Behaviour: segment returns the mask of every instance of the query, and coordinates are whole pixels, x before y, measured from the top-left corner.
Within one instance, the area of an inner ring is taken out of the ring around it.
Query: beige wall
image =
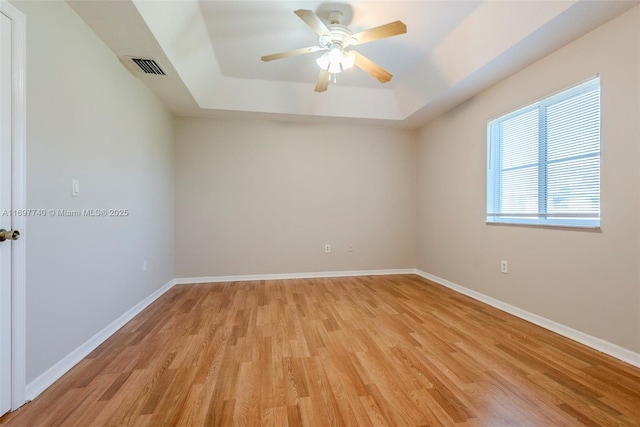
[[[178,118],[176,129],[176,277],[188,277],[381,269],[411,268],[415,267],[415,165],[416,141],[414,132],[369,127],[280,123],[275,122]],[[332,253],[324,254],[324,246],[332,244]],[[347,246],[354,245],[354,252],[348,252]]]
[[[421,270],[631,350],[640,353],[640,204],[639,200],[640,140],[640,7],[636,8],[577,40],[456,108],[423,128],[419,134],[418,171],[418,237],[417,266]],[[577,83],[597,73],[601,75],[602,101],[601,232],[494,225],[484,225],[485,199],[486,124],[488,120]],[[509,274],[500,274],[500,259],[509,261]]]
[[[31,381],[153,292],[173,279],[173,124],[171,116],[143,84],[134,78],[103,43],[65,3],[60,1],[14,2],[27,17],[27,207],[34,209],[122,208],[131,211],[127,218],[34,217],[28,219],[26,237],[27,245],[27,382]],[[80,198],[71,198],[71,179],[80,179]],[[149,271],[142,273],[143,259],[148,259]]]

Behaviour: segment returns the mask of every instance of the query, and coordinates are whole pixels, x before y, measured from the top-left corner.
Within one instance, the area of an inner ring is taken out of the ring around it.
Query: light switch
[[[79,197],[79,180],[75,179],[73,179],[72,182],[72,197]]]

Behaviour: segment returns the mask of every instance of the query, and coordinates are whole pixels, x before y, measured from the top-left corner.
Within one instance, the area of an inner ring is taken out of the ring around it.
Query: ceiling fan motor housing
[[[327,27],[331,34],[325,35],[321,35],[318,40],[321,47],[328,49],[334,47],[339,47],[343,48],[356,41],[352,39],[352,33],[349,28],[341,24],[343,16],[342,12],[333,10],[327,15],[330,23]]]
[[[330,35],[323,35],[319,37],[319,44],[324,48],[330,48],[333,46],[337,45],[342,47],[348,45],[352,36],[352,32],[345,26],[338,24],[332,24],[327,27],[331,33]]]

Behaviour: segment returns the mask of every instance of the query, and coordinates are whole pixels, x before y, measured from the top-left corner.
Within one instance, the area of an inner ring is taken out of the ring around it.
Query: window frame
[[[486,217],[485,224],[510,224],[532,226],[567,227],[599,229],[601,222],[601,193],[602,119],[602,100],[600,78],[599,74],[568,88],[520,108],[487,121]],[[548,136],[546,127],[547,123],[546,116],[548,107],[578,96],[593,90],[598,88],[598,149],[597,154],[588,156],[599,159],[598,173],[599,177],[598,185],[599,213],[582,213],[579,218],[575,214],[547,213],[547,159],[548,151],[547,142]],[[502,152],[499,141],[500,131],[500,124],[510,119],[520,116],[538,109],[538,123],[539,131],[537,143],[539,155],[537,164],[538,170],[538,213],[533,215],[527,214],[516,214],[508,212],[501,212],[500,203],[501,192]],[[541,169],[545,176],[540,176]]]

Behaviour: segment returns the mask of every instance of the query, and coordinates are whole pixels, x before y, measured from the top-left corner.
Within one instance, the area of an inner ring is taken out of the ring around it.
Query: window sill
[[[538,221],[534,220],[512,219],[487,220],[485,220],[485,225],[496,226],[511,226],[526,227],[541,228],[556,229],[592,231],[597,232],[601,232],[601,228],[600,223],[595,221],[578,223],[570,221],[556,221],[550,222],[547,220],[542,220]]]

